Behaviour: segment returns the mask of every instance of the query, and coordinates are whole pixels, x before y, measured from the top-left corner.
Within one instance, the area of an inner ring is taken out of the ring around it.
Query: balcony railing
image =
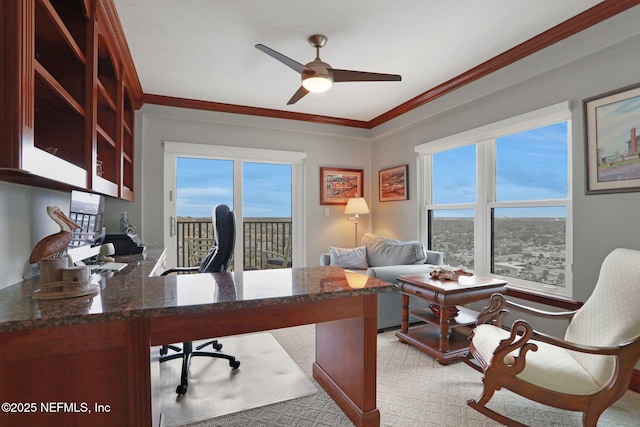
[[[243,232],[244,270],[261,269],[264,261],[263,256],[263,251],[273,251],[283,254],[286,244],[291,235],[291,218],[243,218]],[[208,238],[213,239],[214,235],[211,219],[195,218],[178,218],[177,225],[177,254],[178,266],[190,266],[193,262],[186,249],[186,242],[188,238]]]

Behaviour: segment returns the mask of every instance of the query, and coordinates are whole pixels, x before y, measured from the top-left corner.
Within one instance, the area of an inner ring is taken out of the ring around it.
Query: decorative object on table
[[[390,201],[409,200],[408,189],[408,165],[404,165],[381,170],[378,172],[379,184],[379,201],[383,202]]]
[[[446,280],[457,281],[460,276],[473,276],[473,273],[466,271],[460,267],[454,267],[447,265],[443,265],[430,272],[430,278],[437,280]]]
[[[61,209],[55,206],[47,206],[47,215],[61,227],[59,232],[48,236],[39,241],[34,247],[29,259],[29,263],[36,263],[46,258],[57,257],[63,255],[72,239],[72,231],[81,228],[79,225],[72,221],[63,213]]]
[[[47,258],[40,260],[40,274],[39,283],[46,283],[62,281],[62,269],[68,267],[70,263],[69,257],[64,256],[64,257]]]
[[[353,169],[348,169],[320,167],[320,205],[346,205],[349,198],[358,197],[363,197],[363,170]]]
[[[128,218],[127,212],[126,211],[121,213],[121,218],[119,222],[119,227],[120,233],[133,234],[135,233],[135,228],[130,222]]]
[[[583,108],[585,116],[586,160],[587,177],[586,182],[586,194],[592,194],[640,191],[640,85],[634,85],[603,94],[583,101]]]
[[[347,219],[354,221],[355,227],[355,246],[357,246],[358,239],[357,228],[360,213],[361,214],[369,214],[369,209],[365,200],[363,197],[357,197],[353,198],[349,198],[345,209],[344,213],[348,215],[355,215]]]
[[[40,281],[36,290],[32,293],[32,298],[38,300],[61,299],[96,295],[99,291],[99,284],[92,283],[92,279],[91,271],[89,266],[72,266],[59,269],[61,276],[61,280],[46,282]]]
[[[97,160],[96,163],[96,175],[100,177],[102,177],[104,172],[103,162],[99,160]]]
[[[441,307],[437,304],[431,304],[429,307],[432,313],[439,319],[441,315]],[[455,306],[448,308],[450,314],[450,318],[453,318],[459,315],[459,309]]]

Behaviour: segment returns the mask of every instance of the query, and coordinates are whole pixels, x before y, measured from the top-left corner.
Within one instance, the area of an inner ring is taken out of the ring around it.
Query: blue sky
[[[223,203],[233,206],[233,160],[215,160],[192,158],[178,158],[177,165],[177,216],[210,217],[213,206],[219,203]],[[245,217],[291,217],[291,165],[250,163],[243,163],[243,213]]]
[[[563,199],[567,197],[568,186],[567,167],[568,158],[567,147],[567,124],[564,122],[496,139],[496,201],[513,201],[555,199]],[[476,149],[474,144],[456,149],[433,154],[433,203],[438,204],[463,203],[476,203]],[[563,216],[564,209],[558,208],[542,210],[538,208],[526,211],[521,209],[512,211],[524,216]],[[459,216],[467,216],[468,212],[459,212]]]
[[[511,201],[550,199],[562,199],[567,197],[567,123],[559,123],[529,131],[503,137],[497,140],[497,201]],[[177,216],[210,217],[212,207],[219,203],[233,204],[233,161],[190,158],[179,158],[177,165]],[[243,212],[245,217],[291,217],[291,165],[243,163]],[[435,203],[474,203],[476,199],[476,182],[475,145],[471,145],[433,155],[434,182],[433,193]],[[512,210],[523,216],[546,216],[551,217],[564,216],[564,208],[548,209]]]

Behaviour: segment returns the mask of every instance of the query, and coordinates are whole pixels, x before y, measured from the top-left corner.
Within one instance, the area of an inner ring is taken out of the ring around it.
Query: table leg
[[[439,343],[439,351],[443,353],[448,352],[449,348],[449,321],[451,317],[448,307],[440,306],[440,319],[439,324],[440,328]]]
[[[376,406],[376,366],[377,344],[377,295],[372,294],[353,299],[353,303],[362,304],[363,316],[320,323],[316,324],[316,361],[313,366],[313,376],[357,427],[380,427],[380,413]]]
[[[409,296],[404,294],[400,294],[402,295],[402,308],[401,327],[401,331],[405,333],[407,333],[409,328]]]

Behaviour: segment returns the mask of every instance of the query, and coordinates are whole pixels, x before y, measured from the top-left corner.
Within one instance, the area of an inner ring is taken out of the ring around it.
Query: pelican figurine
[[[65,215],[61,209],[55,206],[47,206],[47,213],[50,218],[60,226],[60,232],[48,236],[39,241],[33,248],[29,261],[31,263],[36,263],[46,258],[60,256],[67,247],[71,241],[72,237],[71,231],[81,228],[81,226],[72,221]]]

